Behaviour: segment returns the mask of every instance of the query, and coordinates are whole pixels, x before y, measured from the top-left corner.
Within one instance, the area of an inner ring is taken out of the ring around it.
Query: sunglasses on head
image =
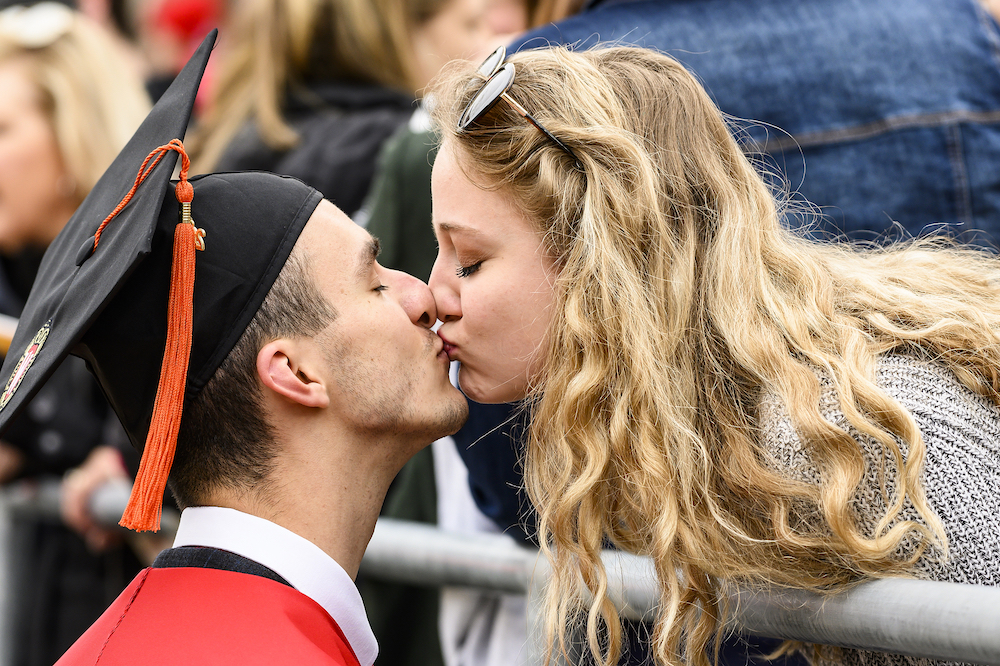
[[[521,105],[507,94],[514,80],[515,70],[514,64],[505,62],[506,50],[504,46],[500,46],[489,56],[477,70],[479,75],[486,79],[479,91],[475,94],[462,114],[458,124],[459,130],[464,131],[471,125],[481,119],[502,98],[518,113],[573,159],[577,168],[583,170],[582,165],[574,151],[550,132]]]

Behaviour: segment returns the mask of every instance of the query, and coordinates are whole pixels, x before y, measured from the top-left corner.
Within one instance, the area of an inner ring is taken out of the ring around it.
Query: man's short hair
[[[202,390],[184,406],[175,457],[170,478],[170,485],[178,504],[182,507],[201,504],[212,487],[249,488],[262,485],[273,467],[274,449],[274,426],[266,419],[261,382],[257,376],[256,357],[262,347],[276,338],[312,336],[325,329],[336,317],[335,309],[318,289],[308,270],[308,258],[302,250],[294,249],[253,319],[231,351]]]

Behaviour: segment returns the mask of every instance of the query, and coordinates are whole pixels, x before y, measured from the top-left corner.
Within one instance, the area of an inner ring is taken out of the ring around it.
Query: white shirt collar
[[[232,509],[219,507],[190,507],[183,510],[173,547],[204,546],[230,551],[264,565],[281,576],[295,588],[321,605],[330,615],[341,629],[362,666],[372,666],[378,653],[377,642],[368,622],[362,599],[354,582],[341,566],[316,545],[303,537],[268,520]]]

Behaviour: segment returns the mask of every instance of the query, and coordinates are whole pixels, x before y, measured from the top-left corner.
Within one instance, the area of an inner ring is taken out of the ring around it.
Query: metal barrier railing
[[[797,590],[737,591],[730,600],[735,611],[734,627],[742,632],[761,636],[891,652],[936,659],[1000,665],[1000,588],[902,579],[885,579],[864,583],[844,593],[825,597]],[[364,574],[387,581],[432,586],[465,586],[528,595],[530,626],[540,627],[533,610],[547,579],[548,565],[538,552],[498,535],[448,533],[428,525],[381,518],[361,564]],[[608,572],[612,600],[627,618],[653,618],[658,597],[652,566],[648,559],[609,550],[603,556]],[[57,513],[59,486],[54,482],[7,489],[7,505],[15,512]],[[128,499],[128,484],[121,483],[104,486],[93,497],[91,508],[95,517],[108,524],[116,524]],[[538,630],[529,632],[529,664],[541,663],[542,646]],[[176,515],[164,517],[164,528],[176,528]]]

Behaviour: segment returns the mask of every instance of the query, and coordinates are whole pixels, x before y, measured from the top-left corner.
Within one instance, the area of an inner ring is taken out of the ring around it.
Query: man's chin
[[[469,411],[468,402],[463,394],[451,386],[446,398],[442,399],[439,404],[435,405],[433,416],[423,421],[422,425],[410,433],[424,445],[428,445],[433,441],[457,433],[468,419]]]
[[[442,423],[442,434],[437,438],[455,434],[464,425],[468,418],[469,414],[469,410],[468,403],[465,397],[456,389],[455,391],[456,395],[454,401],[443,416]]]

